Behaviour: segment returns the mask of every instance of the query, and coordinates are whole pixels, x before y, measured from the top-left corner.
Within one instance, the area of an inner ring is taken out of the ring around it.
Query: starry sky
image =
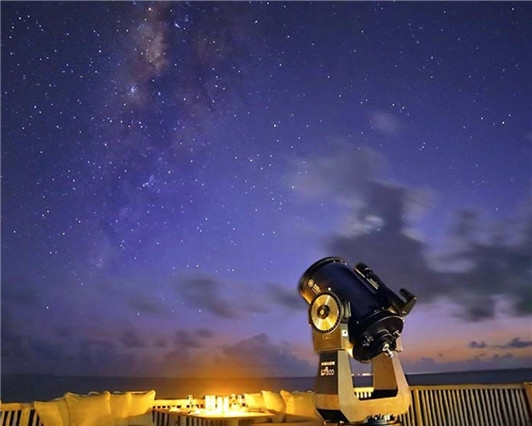
[[[418,304],[406,318],[401,359],[406,373],[525,367],[532,363],[532,189],[531,77],[532,3],[513,2],[1,2],[1,184],[1,279],[2,373],[32,373],[141,376],[314,376],[317,366],[307,315],[308,305],[297,292],[298,279],[312,263],[326,256],[341,256],[351,264],[366,262],[395,292],[404,287],[418,296]]]

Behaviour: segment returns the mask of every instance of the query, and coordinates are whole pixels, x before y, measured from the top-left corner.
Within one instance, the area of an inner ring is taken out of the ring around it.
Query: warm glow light
[[[216,396],[212,395],[206,395],[205,398],[205,410],[207,411],[211,411],[215,410],[216,406]]]
[[[211,412],[222,413],[231,411],[232,412],[244,412],[242,409],[242,404],[243,400],[241,395],[236,396],[234,393],[230,396],[205,395],[205,412]]]

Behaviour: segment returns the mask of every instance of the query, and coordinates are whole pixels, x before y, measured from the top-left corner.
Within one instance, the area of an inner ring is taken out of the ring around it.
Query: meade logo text
[[[334,376],[335,374],[335,370],[334,368],[330,368],[330,366],[335,366],[335,361],[325,361],[320,363],[320,367],[324,367],[320,369],[320,376]]]
[[[334,376],[335,374],[335,369],[331,368],[330,368],[326,366],[320,370],[320,376]]]

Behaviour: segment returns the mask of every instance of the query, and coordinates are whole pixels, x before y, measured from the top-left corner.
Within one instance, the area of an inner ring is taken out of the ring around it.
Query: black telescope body
[[[399,290],[405,301],[390,290],[370,268],[360,262],[353,270],[344,259],[337,257],[328,257],[318,261],[308,268],[301,278],[299,284],[299,290],[301,295],[310,305],[331,299],[323,296],[317,299],[319,295],[330,295],[341,303],[340,309],[334,311],[335,315],[341,317],[338,323],[342,322],[347,324],[352,357],[361,362],[367,362],[383,352],[390,354],[397,349],[397,340],[403,328],[403,317],[407,315],[415,303],[416,297],[404,289]],[[322,305],[310,310],[309,316],[313,312],[318,316],[317,321],[326,321],[328,315],[332,312],[326,301]],[[332,332],[332,330],[317,330],[321,332]]]

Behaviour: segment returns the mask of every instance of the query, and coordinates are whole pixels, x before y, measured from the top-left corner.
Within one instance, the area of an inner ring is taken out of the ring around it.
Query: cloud
[[[209,339],[215,336],[212,330],[207,329],[203,328],[199,328],[197,331],[198,336],[199,336],[204,339]]]
[[[174,345],[183,350],[202,348],[204,345],[201,338],[201,335],[184,330],[180,330],[176,332],[174,339]]]
[[[20,331],[21,327],[14,321],[10,311],[2,308],[2,315],[0,323],[1,329],[1,341],[2,345],[1,350],[2,366],[6,365],[5,360],[9,360],[13,359],[24,360],[28,351],[27,339],[25,337]]]
[[[480,370],[524,369],[529,369],[532,361],[532,356],[524,357],[518,357],[511,353],[506,352],[501,354],[496,354],[489,357],[481,355],[472,357],[461,361],[447,361],[438,360],[428,357],[424,357],[414,360],[406,360],[402,362],[406,373],[424,373],[429,372],[433,373],[444,372],[472,372]],[[486,383],[491,383],[491,378],[494,372],[490,372],[490,375],[486,376]],[[473,380],[480,380],[477,374]]]
[[[515,349],[519,349],[532,347],[532,341],[522,341],[519,337],[515,337],[509,342],[502,346],[502,348],[508,349],[510,348]]]
[[[396,116],[392,114],[386,112],[380,111],[375,111],[370,114],[370,124],[378,131],[385,134],[395,134],[399,132],[400,128],[400,122]]]
[[[216,357],[216,364],[223,365],[236,376],[251,377],[263,376],[266,377],[279,377],[312,376],[315,372],[315,365],[311,365],[308,361],[296,357],[290,350],[288,346],[276,344],[272,343],[266,334],[259,334],[247,339],[243,340],[232,345],[226,346],[222,349],[222,354]]]
[[[15,306],[24,306],[30,308],[36,308],[39,303],[39,299],[35,290],[38,286],[38,284],[26,279],[18,278],[11,278],[3,276],[2,279],[2,300],[1,298],[2,309],[4,309]]]
[[[287,176],[287,183],[301,194],[313,200],[318,199],[329,199],[340,204],[357,205],[367,192],[372,182],[381,174],[385,167],[384,158],[372,150],[366,149],[354,150],[349,146],[339,143],[333,152],[316,158],[301,160],[294,166],[296,171]]]
[[[301,298],[293,288],[287,288],[283,286],[271,283],[268,285],[268,289],[267,293],[272,303],[277,307],[281,306],[286,308],[289,310],[296,310],[307,309]]]
[[[484,341],[480,342],[473,341],[469,343],[469,347],[475,349],[484,349],[488,348],[495,349],[519,349],[532,348],[532,340],[523,340],[519,337],[515,337],[507,343],[501,344],[488,344]]]
[[[177,284],[178,286],[177,293],[184,299],[186,303],[190,304],[198,309],[204,310],[213,314],[218,317],[226,319],[233,319],[239,316],[238,311],[235,307],[234,303],[224,297],[221,290],[223,283],[215,278],[207,276],[195,276],[181,279]]]
[[[500,301],[507,303],[510,315],[532,315],[532,292],[529,284],[532,277],[532,203],[529,199],[513,219],[498,223],[487,223],[478,212],[459,210],[454,212],[454,223],[444,234],[445,245],[439,247],[438,256],[413,230],[418,219],[426,213],[435,198],[431,190],[422,190],[383,180],[383,166],[386,162],[378,152],[370,150],[353,150],[340,145],[327,155],[304,160],[304,170],[299,170],[291,176],[291,184],[303,196],[313,201],[317,198],[323,203],[334,203],[350,213],[343,221],[341,232],[326,239],[325,250],[354,263],[361,261],[369,265],[393,289],[405,288],[418,296],[419,303],[426,303],[441,298],[449,299],[460,307],[456,314],[470,322],[493,318],[497,314]]]
[[[115,375],[119,374],[130,375],[137,371],[140,365],[135,351],[119,350],[122,345],[108,339],[97,339],[74,336],[67,338],[50,338],[18,332],[10,332],[7,337],[2,335],[2,374],[25,373],[67,375]],[[128,339],[134,339],[130,335]]]
[[[76,368],[83,368],[84,371],[97,371],[101,374],[104,374],[111,369],[117,371],[119,355],[123,355],[117,350],[116,344],[112,341],[100,339],[92,339],[82,338],[79,342],[73,354],[78,360],[76,364]],[[61,364],[67,361],[68,354],[64,353],[56,357],[57,360],[61,360]],[[64,349],[63,345],[60,349]],[[131,363],[130,367],[134,367]]]
[[[464,265],[464,270],[455,277],[463,284],[462,295],[468,303],[469,310],[465,317],[474,318],[493,317],[496,309],[495,301],[501,296],[508,300],[513,315],[532,315],[532,292],[529,287],[532,276],[532,217],[531,199],[527,201],[511,220],[497,223],[487,222],[481,214],[463,211],[457,213],[456,226],[448,236],[451,246],[440,260],[451,265],[456,262]]]
[[[175,333],[173,349],[169,352],[167,343],[159,338],[149,339],[136,329],[125,329],[108,336],[86,337],[86,333],[61,337],[48,338],[26,332],[19,328],[14,329],[9,318],[2,318],[2,374],[30,373],[64,375],[73,375],[156,376],[161,374],[168,365],[175,365],[175,359],[190,367],[194,366],[197,354],[194,350],[202,347],[202,343],[208,342],[213,333],[202,328],[193,332],[188,330]],[[186,368],[179,372],[187,374]]]
[[[162,346],[156,343],[157,349],[164,349],[164,352],[157,351],[149,356],[145,361],[149,366],[154,375],[170,377],[207,377],[212,367],[212,355],[216,348],[213,344],[215,337],[215,333],[211,330],[204,328],[191,329],[187,328],[176,331],[173,336],[170,349],[166,351],[167,345]]]
[[[164,316],[168,315],[169,311],[167,306],[160,300],[148,294],[137,294],[133,295],[132,292],[129,296],[127,303],[133,310],[140,313],[149,315]]]
[[[315,365],[295,355],[287,343],[273,343],[268,336],[264,334],[255,335],[232,344],[216,344],[213,340],[200,338],[196,330],[192,333],[181,330],[177,335],[176,344],[173,349],[165,353],[159,358],[151,359],[151,365],[157,368],[160,375],[179,377],[207,377],[211,378],[222,377],[284,377],[313,376],[315,372]]]
[[[237,283],[224,280],[214,276],[203,275],[199,276],[184,276],[174,281],[173,286],[177,296],[189,307],[209,313],[221,319],[241,319],[250,314],[268,314],[280,306],[290,310],[304,308],[304,304],[293,287],[289,289],[281,285],[273,283]],[[232,292],[231,300],[226,296],[231,288],[240,289],[245,288],[249,290]]]
[[[127,348],[141,348],[146,347],[146,342],[144,338],[134,329],[126,329],[122,331],[120,337],[119,335],[119,340],[122,345]]]

